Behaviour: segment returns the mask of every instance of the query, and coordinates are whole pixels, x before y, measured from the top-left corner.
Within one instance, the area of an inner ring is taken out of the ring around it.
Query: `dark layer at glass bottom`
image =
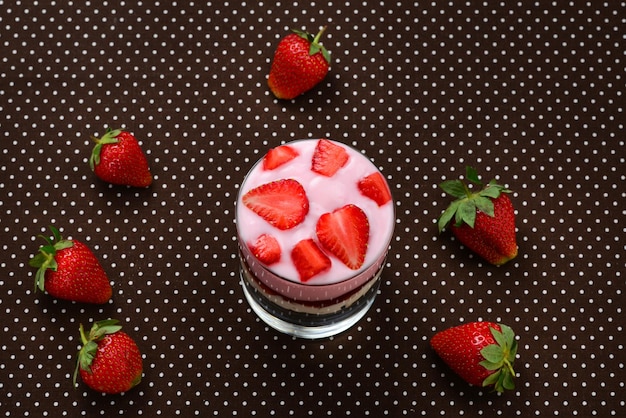
[[[300,302],[288,299],[268,290],[268,293],[264,293],[265,286],[251,276],[246,265],[242,260],[241,281],[245,296],[254,312],[268,325],[282,332],[302,338],[322,338],[337,334],[349,328],[364,316],[371,306],[377,294],[380,284],[380,276],[382,268],[377,272],[375,276],[359,289],[350,293],[340,300],[329,301],[325,304]]]

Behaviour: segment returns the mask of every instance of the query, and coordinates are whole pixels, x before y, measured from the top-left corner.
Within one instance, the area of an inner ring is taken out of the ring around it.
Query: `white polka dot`
[[[539,3],[335,2],[331,3],[156,3],[0,2],[0,228],[3,233],[0,284],[0,308],[5,317],[0,353],[0,402],[7,417],[68,415],[327,416],[535,415],[620,416],[624,410],[623,279],[624,153],[623,2]],[[239,285],[233,206],[239,183],[252,164],[271,147],[293,139],[326,136],[363,150],[388,178],[396,201],[396,233],[374,309],[352,330],[326,341],[306,342],[276,334],[257,319],[246,304]],[[446,233],[439,235],[434,221],[450,201],[436,184],[462,176],[466,165],[476,166],[486,179],[496,178],[514,191],[520,254],[501,268],[492,268]],[[480,319],[507,322],[519,334],[517,390],[501,396],[465,384],[439,361],[427,344],[432,335],[445,327]],[[59,226],[65,236],[83,240],[97,255],[114,286],[111,303],[94,308],[55,300],[34,290],[34,271],[28,265],[50,223]],[[107,317],[118,317],[143,349],[145,375],[140,387],[120,397],[98,396],[81,386],[71,389],[75,352],[81,344],[77,325]],[[314,30],[328,23],[323,42],[334,56],[330,74],[316,89],[293,101],[278,101],[268,92],[266,78],[274,47],[292,26]],[[136,135],[149,159],[155,182],[149,190],[112,187],[96,180],[87,165],[93,135],[101,135],[108,126],[126,128]]]

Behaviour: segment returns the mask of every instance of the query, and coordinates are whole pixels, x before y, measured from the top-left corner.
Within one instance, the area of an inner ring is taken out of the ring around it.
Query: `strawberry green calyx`
[[[457,199],[451,203],[438,219],[438,228],[440,233],[450,223],[453,218],[456,226],[460,226],[465,223],[473,229],[475,221],[477,209],[490,217],[494,217],[494,205],[492,199],[496,199],[502,193],[512,193],[510,190],[492,180],[485,186],[481,181],[475,169],[468,166],[466,169],[466,177],[473,185],[477,186],[480,190],[473,192],[462,180],[450,180],[442,182],[439,186],[443,190]]]
[[[319,42],[323,34],[327,28],[327,26],[323,26],[320,30],[315,36],[307,32],[296,29],[292,29],[292,33],[293,32],[310,43],[309,55],[316,55],[319,51],[330,66],[331,61],[331,57],[329,51],[321,44]]]
[[[496,371],[489,375],[482,383],[483,387],[493,386],[495,391],[500,392],[504,392],[504,390],[513,390],[515,386],[514,383],[515,372],[513,368],[513,364],[516,356],[518,345],[513,330],[505,324],[498,324],[501,330],[501,332],[491,326],[489,329],[496,343],[484,347],[480,352],[484,359],[479,364],[489,371]]]
[[[92,325],[92,327],[87,335],[82,324],[80,324],[79,328],[81,339],[83,345],[78,354],[75,370],[73,376],[73,380],[74,386],[76,386],[77,378],[80,369],[85,370],[91,373],[91,365],[98,349],[98,341],[102,339],[105,335],[113,334],[121,330],[122,326],[118,325],[119,321],[114,319],[109,319],[96,322]]]
[[[39,253],[29,260],[29,264],[30,266],[38,269],[35,276],[35,291],[38,289],[44,292],[45,288],[45,274],[48,269],[56,271],[58,266],[55,257],[58,251],[71,247],[75,244],[70,240],[63,239],[58,229],[53,226],[49,226],[53,236],[52,238],[41,235],[39,236],[46,241],[46,244],[39,248]]]
[[[121,129],[117,129],[113,130],[110,127],[102,137],[103,138],[90,137],[96,144],[93,149],[89,160],[89,164],[92,171],[94,170],[96,166],[100,163],[100,157],[101,151],[103,146],[107,144],[114,144],[119,142],[117,137],[122,131]]]

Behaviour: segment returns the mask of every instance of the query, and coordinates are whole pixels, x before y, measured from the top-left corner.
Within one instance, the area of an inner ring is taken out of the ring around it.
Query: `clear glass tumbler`
[[[378,169],[365,155],[342,143],[325,139],[305,139],[287,143],[271,150],[253,166],[241,185],[237,199],[236,220],[241,268],[241,282],[244,294],[253,311],[268,325],[281,332],[298,337],[312,339],[333,336],[353,326],[368,312],[379,290],[381,274],[393,234],[395,222],[394,204],[388,184]]]

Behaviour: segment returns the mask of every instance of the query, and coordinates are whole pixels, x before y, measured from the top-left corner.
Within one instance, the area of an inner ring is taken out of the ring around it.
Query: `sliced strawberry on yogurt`
[[[349,161],[349,154],[342,146],[338,145],[331,141],[324,139],[320,139],[317,144],[312,159],[312,165],[311,169],[315,172],[324,176],[331,177]]]
[[[287,145],[282,145],[269,150],[263,159],[263,168],[266,170],[273,170],[297,157],[300,154],[294,148]]]
[[[273,226],[281,230],[285,230],[290,229],[300,224],[305,218],[309,210],[309,202],[305,191],[303,187],[298,181],[291,179],[282,179],[263,184],[247,192],[242,198],[243,204]]]
[[[316,233],[319,241],[323,248],[343,262],[349,268],[355,270],[360,268],[364,262],[368,244],[369,236],[369,222],[365,213],[357,205],[349,204],[332,212],[323,214],[319,219],[316,226]]]
[[[362,178],[358,183],[358,188],[360,193],[376,202],[378,206],[382,206],[391,200],[391,193],[386,181],[380,172],[375,172]]]
[[[258,260],[267,265],[271,265],[279,261],[281,257],[281,247],[277,239],[273,236],[269,234],[261,234],[254,242],[248,243],[248,247],[251,252]]]
[[[292,250],[291,255],[292,261],[299,274],[301,282],[305,282],[309,280],[313,277],[331,268],[332,263],[330,259],[318,246],[312,238],[300,240]]]

